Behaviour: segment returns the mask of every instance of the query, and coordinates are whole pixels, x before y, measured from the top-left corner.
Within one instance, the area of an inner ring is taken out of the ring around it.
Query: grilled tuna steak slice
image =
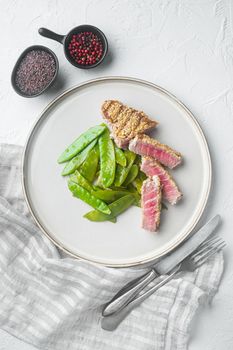
[[[155,121],[150,120],[148,116],[144,112],[133,109],[124,105],[120,102],[115,100],[108,100],[103,103],[101,108],[104,119],[106,120],[112,131],[112,135],[116,143],[120,148],[124,148],[128,146],[129,141],[137,135],[137,134],[144,133],[155,127],[158,123]]]
[[[144,229],[152,232],[157,231],[160,222],[161,204],[161,187],[160,180],[158,176],[154,176],[151,178],[146,179],[148,180],[144,180],[142,187],[142,197],[141,201],[142,205],[142,209],[143,217],[142,226]]]
[[[174,168],[175,167],[181,163],[181,154],[167,146],[167,145],[161,143],[156,140],[151,138],[147,135],[141,134],[143,135],[138,135],[133,139],[130,141],[129,145],[129,149],[135,153],[136,153],[142,156],[149,156],[156,159],[157,160],[162,164],[170,168]]]
[[[142,159],[141,170],[148,176],[155,176],[155,175],[159,176],[162,187],[162,192],[164,197],[169,203],[173,205],[177,203],[177,201],[181,199],[182,195],[173,179],[170,174],[166,171],[160,163],[154,159],[150,157],[142,157]]]

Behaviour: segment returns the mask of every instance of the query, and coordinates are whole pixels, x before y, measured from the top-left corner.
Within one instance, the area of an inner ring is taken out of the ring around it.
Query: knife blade
[[[175,250],[166,256],[156,263],[150,271],[144,275],[132,281],[122,288],[104,307],[102,311],[102,316],[106,317],[118,311],[128,304],[141,290],[159,275],[163,275],[168,273],[176,266],[186,258],[193,252],[213,233],[215,229],[218,225],[220,221],[220,215],[216,215],[211,219],[202,227]]]

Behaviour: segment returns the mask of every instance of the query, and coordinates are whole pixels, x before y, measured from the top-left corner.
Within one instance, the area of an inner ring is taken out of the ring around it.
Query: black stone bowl
[[[40,28],[39,30],[39,34],[43,36],[51,39],[57,41],[63,45],[65,55],[68,61],[73,65],[78,68],[83,69],[88,69],[93,68],[101,64],[106,56],[106,55],[108,51],[108,43],[106,37],[102,31],[96,27],[91,25],[81,25],[74,28],[66,35],[61,35],[49,30],[45,28]],[[71,40],[73,35],[78,34],[85,31],[88,32],[93,32],[100,40],[103,46],[103,54],[99,61],[91,65],[87,65],[85,66],[77,63],[70,55],[68,48],[68,46]]]
[[[35,45],[29,47],[23,51],[21,55],[19,57],[13,69],[11,77],[11,82],[12,86],[16,92],[20,95],[24,97],[30,98],[39,96],[53,84],[57,76],[59,68],[59,63],[56,55],[48,48],[44,46],[40,45]],[[44,51],[50,54],[54,59],[56,67],[56,69],[55,73],[53,77],[50,81],[42,90],[35,94],[31,95],[29,95],[20,90],[16,83],[16,73],[23,58],[32,50],[37,50]]]

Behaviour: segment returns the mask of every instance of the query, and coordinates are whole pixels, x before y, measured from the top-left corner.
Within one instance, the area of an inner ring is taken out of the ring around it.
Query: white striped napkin
[[[0,148],[0,267],[1,274],[0,283],[0,327],[17,337],[41,349],[56,350],[106,350],[141,350],[186,349],[187,345],[190,323],[199,305],[204,301],[210,300],[217,291],[223,269],[223,258],[221,253],[216,256],[194,273],[185,273],[160,289],[137,308],[133,310],[115,332],[108,332],[101,329],[100,324],[100,312],[102,305],[108,301],[127,281],[141,274],[143,270],[127,269],[111,269],[66,257],[62,257],[57,249],[37,228],[29,214],[23,198],[20,182],[20,163],[21,147],[3,144]]]

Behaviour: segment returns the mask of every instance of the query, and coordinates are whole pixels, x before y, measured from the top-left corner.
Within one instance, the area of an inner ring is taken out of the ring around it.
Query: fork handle
[[[153,268],[149,272],[144,275],[139,279],[137,279],[132,283],[128,286],[123,287],[104,307],[102,311],[102,315],[105,316],[109,316],[115,312],[119,311],[123,308],[146,286],[158,276]]]
[[[133,309],[137,306],[161,287],[172,279],[175,274],[179,271],[180,267],[180,265],[179,265],[166,277],[162,279],[162,281],[157,284],[141,295],[140,295],[136,298],[130,302],[123,308],[117,312],[113,313],[108,316],[104,316],[101,321],[101,326],[104,330],[111,331],[115,330],[118,326],[131,311]]]

